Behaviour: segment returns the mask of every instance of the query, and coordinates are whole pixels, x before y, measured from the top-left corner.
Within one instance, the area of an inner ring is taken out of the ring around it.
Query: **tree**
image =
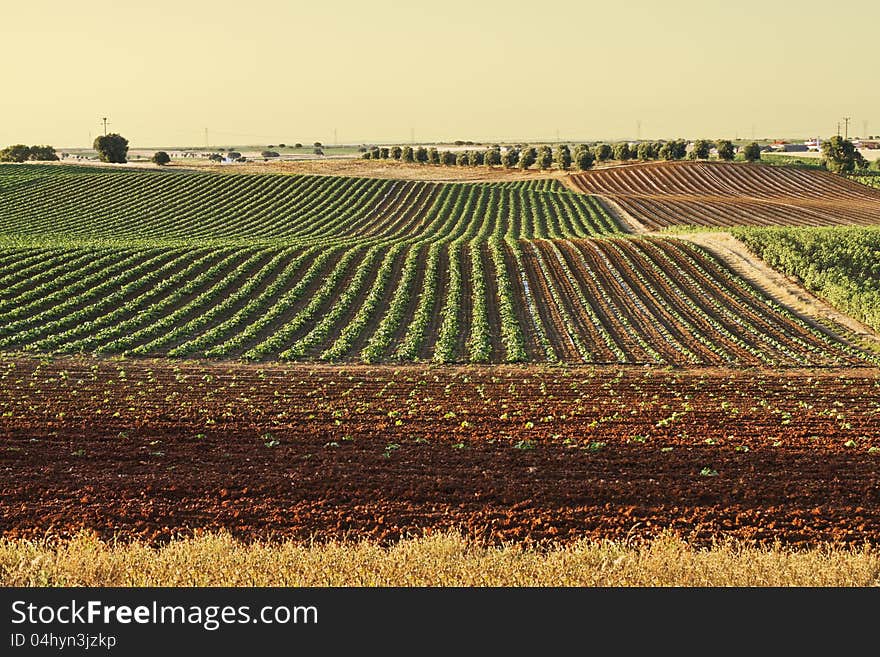
[[[650,142],[643,142],[637,145],[636,151],[636,155],[639,160],[646,161],[654,158],[653,147]]]
[[[838,173],[852,173],[863,159],[861,155],[855,148],[853,142],[838,135],[822,143],[822,151],[828,170]]]
[[[613,152],[611,146],[604,144],[598,144],[593,150],[594,155],[596,160],[600,162],[604,162],[608,160],[612,157]]]
[[[732,161],[735,156],[735,148],[733,144],[730,140],[718,140],[716,143],[716,147],[719,159],[726,161]]]
[[[313,147],[318,148],[322,148],[323,146],[323,144],[321,142],[317,141],[313,143]]]
[[[627,161],[633,156],[628,142],[618,142],[613,147],[613,156],[615,160],[622,161]]]
[[[488,167],[496,166],[502,164],[502,156],[499,148],[492,148],[484,152],[483,163]]]
[[[575,148],[574,155],[574,163],[578,170],[585,171],[591,168],[595,160],[594,153],[584,144],[580,144]]]
[[[429,164],[436,165],[440,165],[440,157],[439,153],[437,149],[433,147],[428,149],[427,156],[427,160]]]
[[[760,160],[761,156],[761,149],[758,143],[753,142],[743,147],[742,151],[745,159],[749,162],[754,162]]]
[[[313,150],[313,154],[321,156],[325,155],[322,148],[314,148]]]
[[[553,152],[550,146],[545,145],[538,148],[537,163],[541,170],[546,170],[550,168],[553,161]]]
[[[710,152],[712,145],[710,141],[703,139],[698,139],[693,142],[693,147],[691,154],[692,159],[705,160],[709,158]]]
[[[303,147],[304,146],[300,143],[295,143],[294,148],[299,149]]]
[[[27,146],[23,144],[18,144],[9,146],[1,151],[0,152],[0,161],[9,162],[24,162],[30,159],[31,149]]]
[[[456,162],[456,158],[455,153],[448,151],[442,151],[440,155],[440,160],[443,165],[448,166],[453,166]]]
[[[570,149],[568,145],[561,145],[557,147],[555,155],[555,160],[558,166],[562,170],[568,170],[572,163],[572,157]]]
[[[526,147],[521,151],[518,164],[520,169],[527,170],[537,161],[537,150],[533,147]]]
[[[414,160],[414,152],[412,146],[406,146],[402,148],[401,159],[402,161],[412,163]]]
[[[94,141],[93,147],[98,152],[100,160],[104,162],[115,163],[127,163],[128,140],[117,133],[98,136]]]
[[[29,161],[55,161],[59,160],[54,147],[47,145],[34,145],[30,147]]]
[[[167,152],[163,151],[158,151],[153,154],[152,158],[152,162],[156,164],[161,166],[170,163],[171,159]]]
[[[414,157],[415,161],[421,164],[424,164],[428,162],[428,152],[426,148],[420,145],[415,151]]]
[[[455,158],[455,163],[459,166],[465,166],[469,165],[469,157],[467,151],[459,151]]]
[[[368,160],[372,159],[372,151],[366,150],[368,151],[363,152],[361,158],[362,156],[362,159]]]
[[[208,159],[211,161],[218,162],[222,162],[223,157],[218,153],[213,153],[208,156]]]
[[[389,157],[389,148],[387,147],[380,147],[379,150],[379,155],[381,159],[388,159]]]
[[[485,156],[483,151],[473,150],[468,153],[469,164],[472,166],[479,166],[483,165],[485,160]]]
[[[389,152],[391,158],[396,160],[400,160],[402,153],[402,147],[398,146],[391,147]]]
[[[520,152],[515,148],[509,146],[501,156],[501,164],[506,168],[512,168],[518,165],[520,156]]]
[[[261,152],[261,156],[264,158],[275,158],[279,157],[279,153],[275,151],[267,150],[265,150]]]

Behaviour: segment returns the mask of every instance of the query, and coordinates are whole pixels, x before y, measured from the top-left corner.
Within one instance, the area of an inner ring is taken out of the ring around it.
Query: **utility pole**
[[[107,129],[108,117],[102,117],[104,135],[106,136],[107,134]]]
[[[837,136],[840,137],[840,121],[838,121],[837,124]]]
[[[851,119],[851,117],[843,117],[843,119],[845,123],[845,132],[844,139],[848,139],[848,126]]]

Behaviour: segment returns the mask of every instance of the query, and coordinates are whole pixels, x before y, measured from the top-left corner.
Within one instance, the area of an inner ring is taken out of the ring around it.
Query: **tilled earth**
[[[791,370],[666,369],[637,367],[401,366],[244,365],[136,360],[44,359],[6,356],[0,360],[0,533],[4,537],[64,536],[86,527],[107,538],[161,540],[206,530],[226,530],[242,538],[368,538],[384,541],[449,528],[489,541],[568,541],[579,538],[650,537],[667,528],[700,545],[722,536],[762,543],[880,543],[880,370],[867,368]]]

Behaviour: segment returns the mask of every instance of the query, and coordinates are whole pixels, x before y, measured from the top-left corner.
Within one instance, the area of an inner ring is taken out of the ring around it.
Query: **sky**
[[[823,0],[618,0],[614,1],[424,0],[163,0],[116,2],[85,0],[4,0],[0,5],[0,41],[5,47],[1,74],[6,92],[0,98],[0,146],[19,142],[81,148],[102,131],[100,117],[109,117],[109,131],[126,135],[132,147],[206,145],[217,147],[233,144],[326,143],[424,142],[461,139],[478,141],[697,138],[803,137],[832,135],[844,116],[852,117],[849,134],[880,134],[877,32],[880,21],[880,2],[869,0],[834,3]]]

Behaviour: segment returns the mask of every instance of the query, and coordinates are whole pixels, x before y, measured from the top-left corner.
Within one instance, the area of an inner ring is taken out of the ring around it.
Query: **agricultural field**
[[[170,367],[166,361],[16,358],[2,361],[0,397],[4,431],[0,504],[0,528],[7,539],[64,536],[85,525],[106,539],[121,536],[158,543],[195,530],[225,530],[240,538],[338,539],[360,537],[386,543],[427,530],[455,530],[482,541],[566,542],[581,539],[652,537],[670,530],[703,547],[720,535],[755,542],[807,545],[822,542],[857,545],[880,540],[880,489],[876,475],[880,449],[880,370],[803,369],[783,372],[714,368],[676,371],[619,367],[239,365],[183,361]]]
[[[622,208],[639,230],[657,230],[670,227],[689,226],[705,227],[875,225],[880,224],[880,193],[850,180],[821,170],[751,164],[681,162],[638,165],[605,169],[571,176],[571,182],[580,191],[609,198]]]
[[[880,331],[880,227],[877,228],[791,229],[784,228],[752,230],[739,228],[734,234],[767,263],[785,273],[796,277],[807,288],[815,292],[852,316]]]
[[[670,238],[635,239],[623,237],[619,226],[596,197],[573,193],[554,183],[450,184],[333,177],[142,173],[58,174],[8,170],[0,215],[0,243],[8,245],[0,262],[0,349],[60,353],[86,353],[257,360],[474,363],[533,362],[777,365],[865,365],[875,360],[838,330],[806,321],[740,278],[698,246]]]
[[[755,544],[852,545],[880,541],[876,468],[880,454],[880,354],[848,326],[797,309],[703,241],[645,230],[690,223],[694,211],[711,227],[725,220],[752,251],[866,324],[875,321],[832,294],[831,283],[868,290],[876,277],[876,229],[795,229],[835,210],[836,222],[868,223],[880,195],[854,182],[811,171],[773,167],[678,164],[618,167],[565,179],[528,177],[452,182],[371,177],[20,165],[0,166],[0,530],[4,539],[64,538],[86,529],[106,540],[141,540],[153,546],[208,530],[243,539],[362,539],[387,544],[436,531],[453,531],[481,544],[569,544],[585,539],[646,540],[673,533],[691,545],[706,546],[721,536]],[[836,266],[808,271],[806,263],[827,262]]]

